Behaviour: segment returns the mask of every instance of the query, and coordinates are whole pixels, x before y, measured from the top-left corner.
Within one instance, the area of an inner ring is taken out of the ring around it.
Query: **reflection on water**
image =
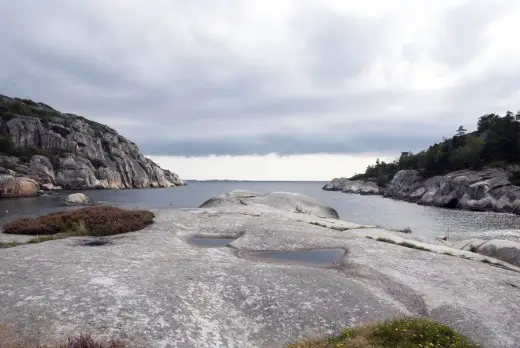
[[[251,259],[270,261],[275,261],[322,267],[327,267],[336,265],[342,258],[345,253],[345,250],[337,248],[331,249],[316,249],[293,251],[260,252],[255,252],[247,253],[246,256]]]
[[[185,187],[166,189],[98,190],[84,192],[95,201],[131,208],[163,209],[176,208],[195,208],[211,197],[229,192],[234,189],[245,189],[262,192],[279,191],[298,192],[312,196],[318,200],[335,208],[343,220],[364,224],[377,225],[388,228],[399,229],[410,227],[413,233],[432,237],[449,234],[452,239],[459,239],[477,237],[493,238],[502,236],[508,239],[520,241],[520,216],[509,214],[486,212],[474,212],[427,207],[405,202],[396,201],[376,196],[363,196],[338,192],[328,192],[320,190],[324,183],[316,182],[196,182]],[[22,216],[33,216],[59,210],[74,209],[61,205],[68,192],[60,192],[56,195],[31,198],[0,200],[0,222],[4,223]]]

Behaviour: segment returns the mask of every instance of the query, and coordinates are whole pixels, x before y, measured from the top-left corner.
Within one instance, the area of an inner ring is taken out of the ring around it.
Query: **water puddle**
[[[268,261],[276,261],[286,263],[296,264],[320,267],[333,267],[339,264],[339,263],[345,254],[345,250],[340,248],[332,248],[330,249],[315,249],[295,251],[265,252],[253,252],[245,254],[246,257],[252,259]]]
[[[113,243],[109,240],[105,239],[97,239],[95,240],[88,240],[81,243],[82,246],[102,246],[111,244]]]
[[[193,237],[188,241],[192,244],[201,247],[205,247],[209,248],[214,247],[223,247],[227,246],[235,240],[237,238],[217,237]]]

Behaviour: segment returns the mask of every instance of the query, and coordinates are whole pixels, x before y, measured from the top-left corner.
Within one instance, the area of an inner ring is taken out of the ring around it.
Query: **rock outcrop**
[[[516,166],[503,168],[491,167],[478,171],[466,170],[453,172],[443,176],[436,176],[429,178],[423,178],[417,170],[402,170],[397,173],[386,188],[380,188],[374,181],[349,180],[345,178],[334,179],[323,187],[324,190],[331,190],[363,194],[381,194],[385,197],[417,203],[423,205],[479,211],[493,211],[520,214],[520,187],[513,185],[509,179],[512,173],[519,170]]]
[[[85,332],[103,338],[145,339],[148,347],[282,347],[297,340],[340,333],[347,327],[403,316],[425,316],[441,322],[464,334],[485,348],[517,348],[520,336],[519,268],[493,258],[468,251],[417,241],[412,236],[358,225],[337,219],[333,209],[305,196],[286,193],[262,194],[238,191],[212,199],[196,209],[156,211],[155,223],[142,231],[106,238],[111,242],[99,247],[86,247],[84,239],[72,238],[0,249],[0,306],[3,310],[0,320],[18,327],[45,327],[49,339]],[[341,258],[331,267],[314,266],[280,257],[262,261],[265,252],[323,250],[343,251]],[[231,239],[229,247],[201,247],[194,244],[194,237]]]
[[[407,200],[424,205],[480,211],[496,211],[520,214],[520,187],[512,185],[509,180],[511,173],[509,169],[495,168],[486,168],[480,171],[472,171],[468,170],[453,172],[444,176],[437,176],[423,180],[417,171],[411,170],[399,171],[384,192],[385,197]]]
[[[520,267],[520,243],[507,240],[493,239],[494,240],[471,239],[467,240],[459,241],[453,244],[453,248],[458,248],[462,250],[466,250],[488,256],[507,262],[516,266]]]
[[[41,189],[47,190],[59,187],[69,189],[130,188],[169,187],[185,185],[183,181],[175,174],[163,169],[140,153],[137,145],[123,137],[111,128],[75,115],[62,113],[44,104],[31,101],[0,96],[0,174],[35,180]],[[16,193],[1,197],[18,197]],[[0,192],[9,191],[0,186]]]
[[[346,178],[342,177],[343,178],[334,178],[331,182],[324,185],[323,190],[330,191],[341,191],[347,193],[353,193],[365,195],[376,195],[382,193],[378,185],[375,181],[369,180],[366,181],[362,180],[350,180]]]
[[[0,175],[0,197],[3,198],[26,197],[37,196],[40,189],[40,185],[36,181],[29,178],[23,177],[16,177],[12,175]]]

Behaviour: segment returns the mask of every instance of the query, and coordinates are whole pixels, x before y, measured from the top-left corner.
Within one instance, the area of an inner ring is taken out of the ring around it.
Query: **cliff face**
[[[169,187],[185,185],[183,181],[174,173],[162,169],[152,161],[141,154],[136,144],[123,137],[111,128],[76,115],[62,113],[42,103],[0,96],[0,174],[0,197],[33,196],[34,186],[38,189],[51,189],[59,187],[66,189],[129,188]],[[29,179],[34,180],[38,185],[26,183]]]

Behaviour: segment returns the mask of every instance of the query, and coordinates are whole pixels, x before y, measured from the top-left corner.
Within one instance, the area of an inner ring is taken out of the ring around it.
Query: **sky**
[[[499,113],[520,108],[520,44],[515,36],[520,30],[520,0],[326,0],[98,0],[80,1],[58,0],[0,0],[0,93],[44,102],[61,111],[75,113],[108,125],[138,144],[144,154],[186,179],[325,180],[361,172],[377,158],[390,160],[404,151],[417,151],[454,134],[460,124],[472,131],[479,116],[492,112]]]

